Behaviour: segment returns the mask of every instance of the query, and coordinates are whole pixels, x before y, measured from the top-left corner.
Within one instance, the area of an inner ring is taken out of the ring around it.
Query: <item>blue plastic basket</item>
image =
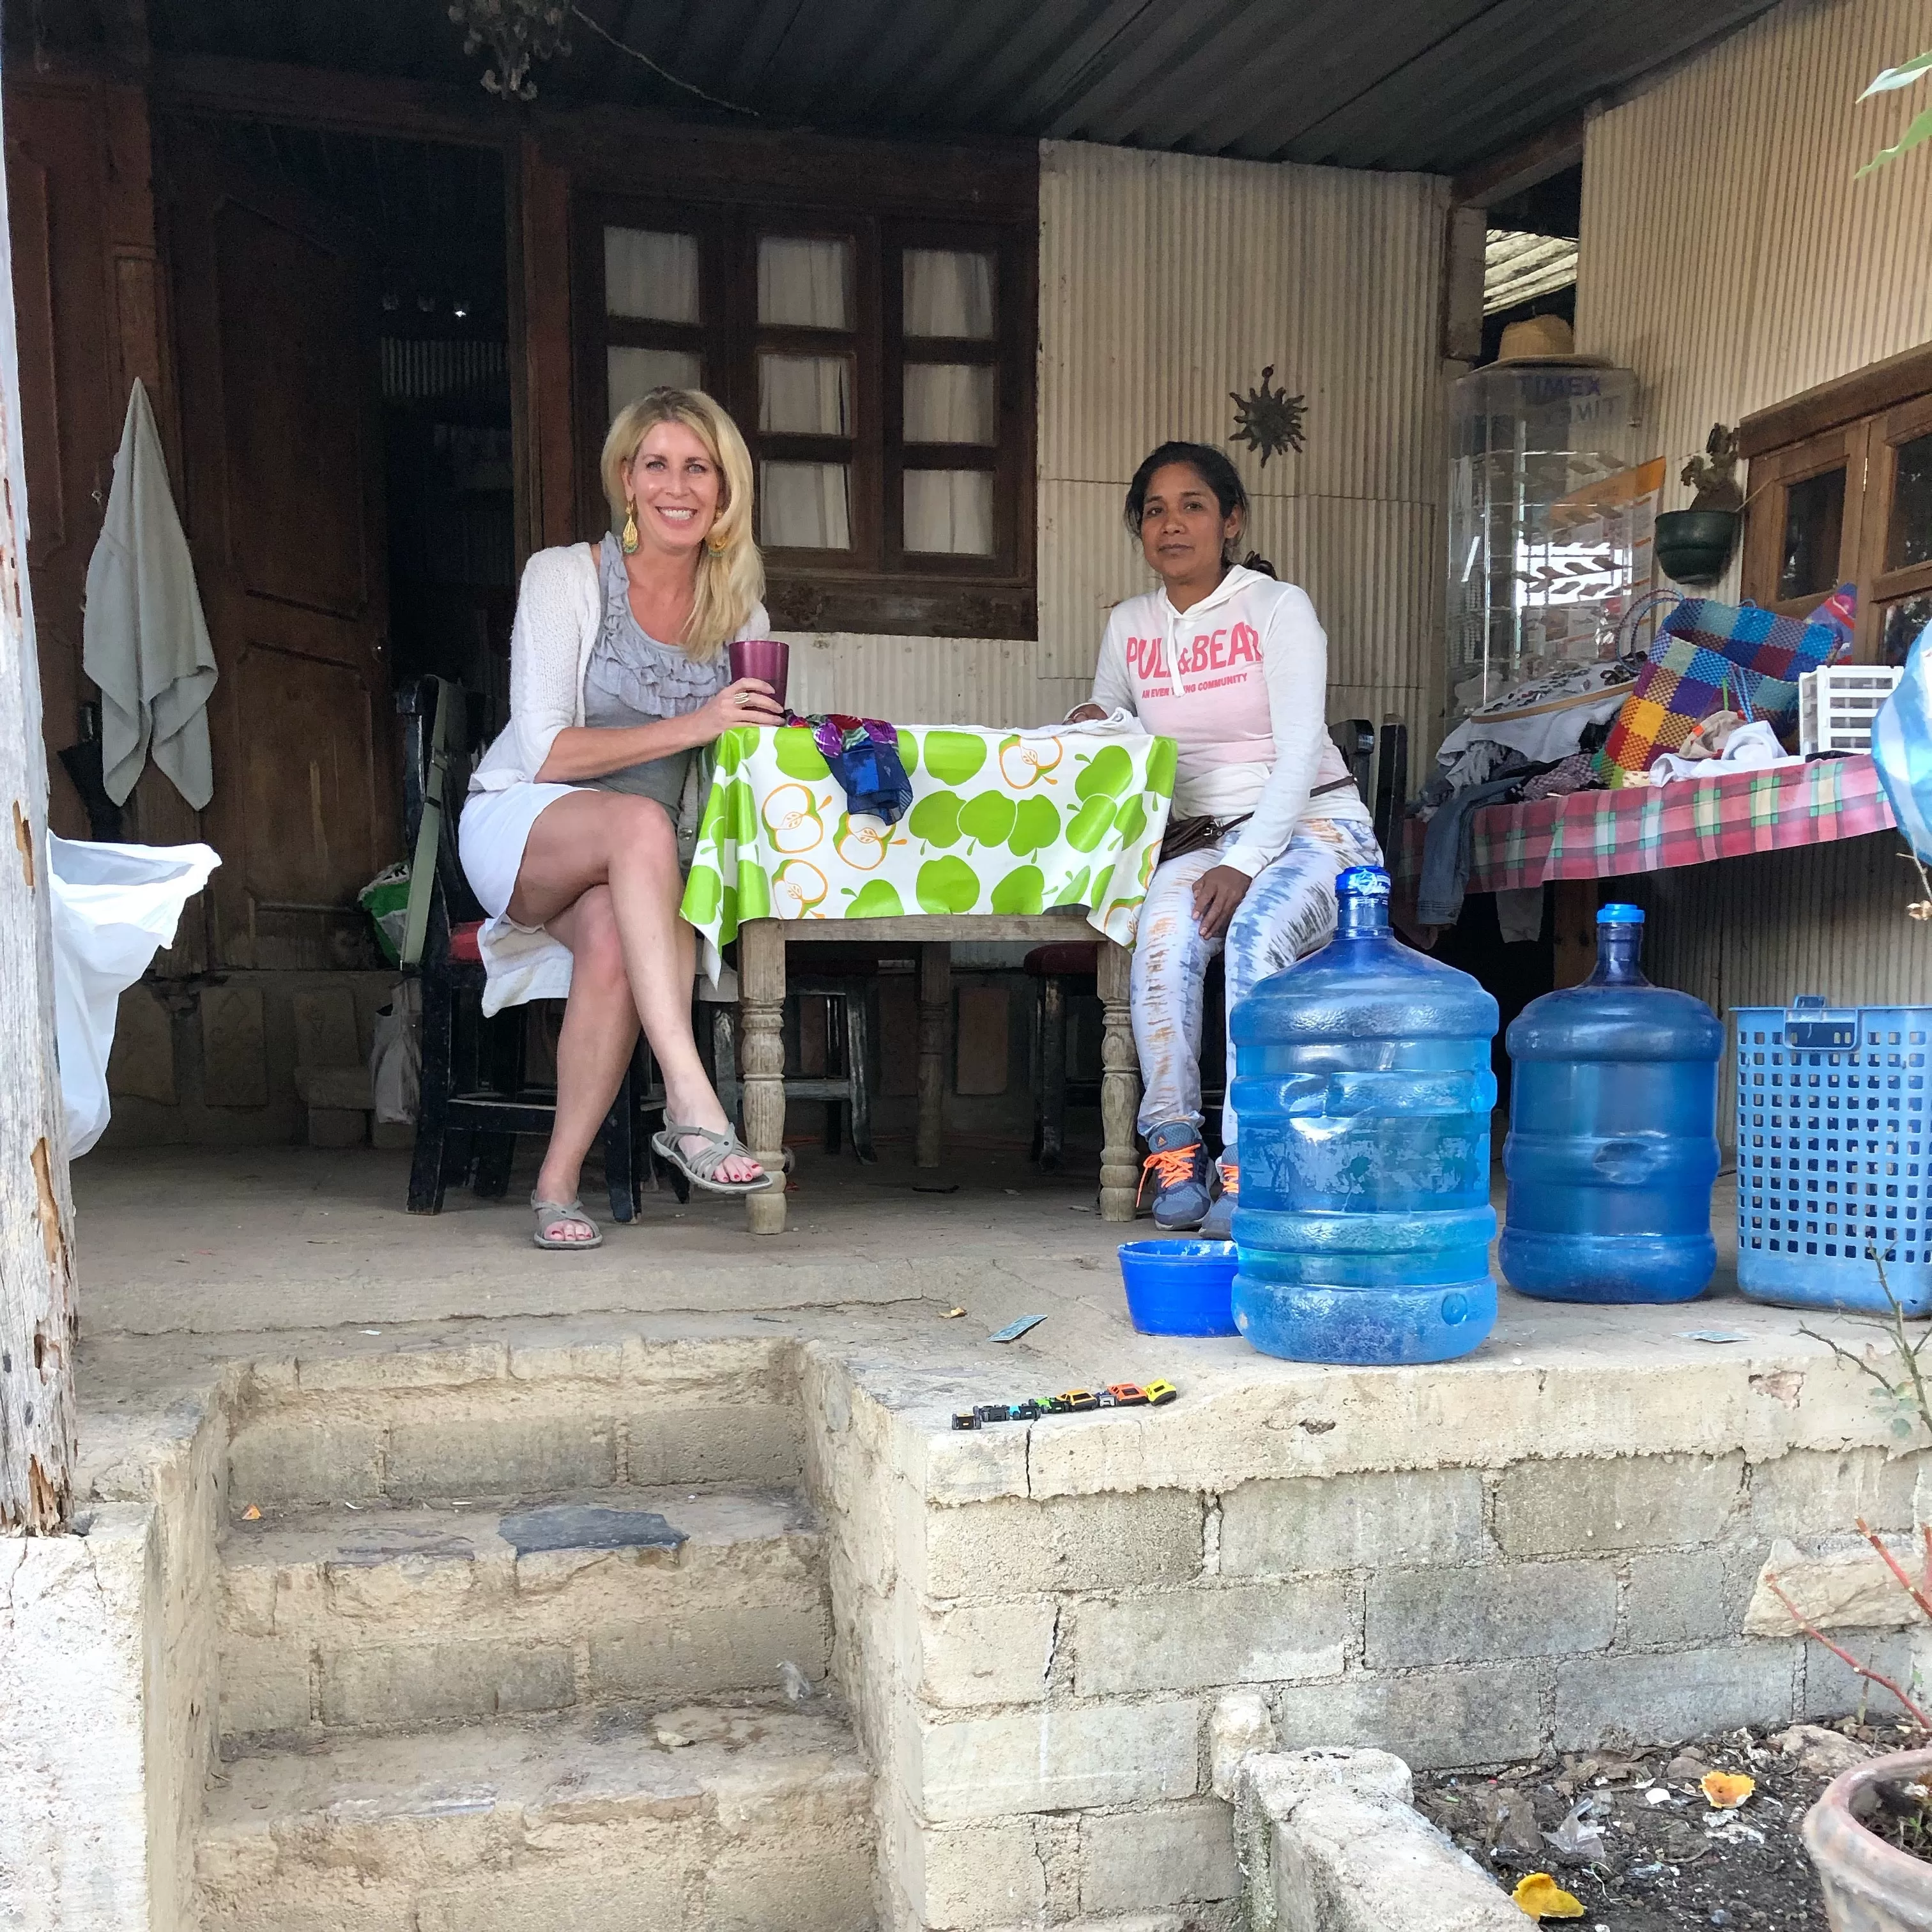
[[[1129,1242],[1120,1246],[1118,1252],[1130,1312],[1136,1329],[1143,1334],[1194,1336],[1234,1336],[1238,1333],[1232,1310],[1232,1282],[1238,1264],[1233,1242],[1172,1239]]]
[[[1932,1108],[1928,1108],[1928,1051],[1932,1040],[1932,1006],[1827,1010],[1821,999],[1809,996],[1789,1008],[1740,1008],[1735,1011],[1738,1284],[1756,1300],[1805,1306],[1888,1313],[1874,1257],[1882,1258],[1889,1288],[1909,1316],[1932,1315]]]

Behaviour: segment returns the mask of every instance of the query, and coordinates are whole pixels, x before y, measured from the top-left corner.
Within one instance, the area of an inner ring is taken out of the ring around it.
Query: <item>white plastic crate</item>
[[[1898,683],[1903,672],[1896,667],[1837,665],[1802,674],[1798,680],[1800,754],[1808,757],[1822,753],[1863,753],[1869,751],[1874,718]]]

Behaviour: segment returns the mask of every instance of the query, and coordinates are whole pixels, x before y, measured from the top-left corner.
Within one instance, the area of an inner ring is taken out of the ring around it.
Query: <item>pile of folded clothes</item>
[[[1472,714],[1447,736],[1438,753],[1436,773],[1415,801],[1414,814],[1429,820],[1418,899],[1418,917],[1424,926],[1450,926],[1459,917],[1472,858],[1474,812],[1486,806],[1600,788],[1592,770],[1594,758],[1624,703],[1642,657],[1570,666],[1518,687]]]

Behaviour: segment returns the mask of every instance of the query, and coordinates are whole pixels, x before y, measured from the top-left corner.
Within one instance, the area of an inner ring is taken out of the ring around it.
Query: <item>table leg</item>
[[[1123,1222],[1132,1221],[1139,1175],[1134,1144],[1135,1123],[1139,1098],[1138,1058],[1132,1034],[1130,1003],[1130,953],[1118,944],[1103,939],[1098,950],[1098,992],[1103,1004],[1104,1021],[1101,1103],[1103,1136],[1100,1182],[1100,1208],[1104,1221]]]
[[[746,1196],[748,1227],[754,1235],[782,1233],[786,1220],[783,1144],[786,1111],[782,1028],[786,978],[784,930],[776,919],[748,921],[740,928],[740,1024],[744,1070],[742,1102],[746,1140],[755,1157],[774,1178],[773,1187]]]
[[[935,1168],[941,1166],[945,1080],[945,1045],[950,999],[950,946],[947,942],[928,942],[920,945],[918,1043],[918,1114],[916,1164],[920,1168]]]

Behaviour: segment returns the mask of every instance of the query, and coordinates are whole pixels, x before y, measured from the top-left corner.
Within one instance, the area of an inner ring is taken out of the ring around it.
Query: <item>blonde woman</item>
[[[477,765],[459,829],[463,867],[490,918],[482,938],[489,982],[484,1009],[568,993],[558,1046],[556,1120],[532,1197],[536,1245],[546,1249],[590,1249],[602,1237],[578,1201],[580,1167],[611,1105],[643,1028],[666,1084],[665,1132],[653,1143],[700,1188],[723,1194],[760,1191],[773,1184],[734,1134],[696,1052],[690,1020],[695,934],[678,915],[682,887],[674,823],[693,753],[735,725],[777,724],[782,716],[770,686],[753,678],[729,682],[724,645],[767,633],[762,563],[752,533],[752,465],[741,433],[717,403],[698,392],[660,388],[619,412],[604,442],[601,471],[615,527],[600,543],[546,549],[527,562],[512,634],[511,723]]]

